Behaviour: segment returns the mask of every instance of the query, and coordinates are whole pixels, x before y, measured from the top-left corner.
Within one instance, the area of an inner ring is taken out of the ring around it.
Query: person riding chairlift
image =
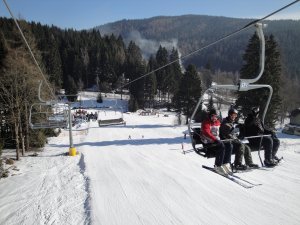
[[[274,131],[269,130],[265,128],[260,118],[258,117],[259,113],[259,108],[257,107],[253,107],[255,108],[252,108],[251,112],[248,116],[245,121],[245,135],[248,136],[268,135],[272,135],[271,136],[267,136],[255,138],[250,138],[249,141],[250,145],[252,145],[259,148],[260,142],[263,147],[265,151],[264,154],[264,159],[265,157],[264,163],[266,167],[274,167],[279,162],[279,158],[276,155],[277,152],[280,145],[280,142],[276,135]]]
[[[253,163],[252,157],[251,154],[251,148],[247,145],[243,143],[238,139],[237,135],[238,134],[234,132],[235,128],[235,123],[238,115],[238,111],[234,108],[233,107],[229,109],[228,113],[228,117],[224,118],[221,124],[220,129],[220,136],[221,140],[227,140],[224,142],[225,146],[227,145],[232,145],[232,147],[235,152],[234,168],[237,170],[245,170],[249,168],[258,168],[258,165]],[[245,164],[242,164],[243,158],[243,156],[245,160]]]
[[[216,172],[217,172],[224,175],[225,174],[231,173],[231,168],[230,164],[231,162],[231,158],[232,148],[225,148],[224,142],[220,141],[219,134],[220,122],[217,116],[217,113],[215,109],[211,109],[209,113],[207,118],[202,122],[201,128],[202,140],[206,145],[209,148],[213,148],[216,150],[215,167],[214,165]]]

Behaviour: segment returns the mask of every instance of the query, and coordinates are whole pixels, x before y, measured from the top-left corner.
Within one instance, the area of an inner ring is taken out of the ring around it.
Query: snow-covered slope
[[[274,224],[300,224],[300,137],[280,134],[281,145],[278,155],[284,157],[284,163],[268,171],[258,170],[239,174],[239,176],[254,183],[259,183],[263,185],[246,189],[227,179],[202,168],[202,165],[212,166],[215,159],[206,159],[193,152],[188,139],[183,139],[183,132],[186,126],[174,126],[176,118],[172,116],[167,117],[159,116],[140,116],[136,114],[123,114],[127,126],[103,127],[98,127],[97,122],[90,122],[88,133],[81,131],[74,132],[74,139],[75,145],[80,154],[74,157],[64,156],[68,149],[68,132],[64,131],[59,137],[51,139],[41,154],[37,157],[24,157],[16,165],[19,171],[12,170],[16,175],[0,180],[0,224],[119,224],[123,225],[158,224],[182,224],[187,225],[210,224],[257,224],[261,225]],[[253,156],[255,162],[259,163],[258,154],[254,151]],[[187,153],[182,154],[182,145]]]

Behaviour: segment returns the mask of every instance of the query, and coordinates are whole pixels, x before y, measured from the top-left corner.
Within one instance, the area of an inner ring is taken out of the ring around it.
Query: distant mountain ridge
[[[181,16],[160,16],[147,19],[129,20],[123,20],[95,27],[102,34],[110,34],[121,35],[126,42],[133,40],[140,46],[145,56],[149,56],[151,54],[155,54],[160,44],[168,48],[177,47],[182,55],[184,55],[200,48],[224,36],[245,26],[255,19],[240,19],[224,17],[193,15],[185,15]],[[255,28],[251,28],[221,42],[185,59],[184,64],[192,63],[200,67],[205,66],[208,62],[216,69],[220,69],[226,71],[238,71],[242,65],[242,56],[250,38],[255,32]],[[290,77],[300,77],[300,64],[295,60],[300,58],[300,48],[296,48],[300,45],[300,20],[280,20],[272,21],[268,20],[263,22],[268,26],[263,30],[266,35],[273,34],[280,47],[283,64]]]

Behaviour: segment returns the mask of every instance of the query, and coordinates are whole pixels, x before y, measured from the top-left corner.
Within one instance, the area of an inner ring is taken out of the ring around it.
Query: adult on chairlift
[[[220,128],[220,136],[221,140],[229,140],[224,142],[225,146],[228,145],[232,145],[233,150],[235,151],[235,155],[234,166],[236,170],[245,170],[249,168],[247,167],[254,168],[258,168],[258,165],[253,163],[252,157],[251,154],[251,148],[247,145],[243,143],[238,139],[237,135],[234,131],[234,125],[236,121],[238,115],[238,111],[234,108],[230,108],[228,112],[228,117],[224,118],[222,121]],[[242,164],[243,158],[243,156],[245,160],[245,164]]]
[[[269,130],[265,128],[260,118],[258,117],[259,113],[259,109],[258,107],[254,107],[251,112],[248,116],[245,121],[245,135],[248,136],[266,135],[270,134],[272,136],[267,136],[255,138],[250,138],[249,141],[250,145],[252,145],[259,148],[260,142],[264,149],[265,150],[264,157],[265,158],[264,163],[266,167],[272,167],[276,166],[279,160],[279,159],[276,155],[277,152],[280,145],[280,142],[276,135],[274,131]]]
[[[215,166],[216,173],[217,172],[224,175],[230,173],[231,171],[230,165],[231,161],[231,158],[232,148],[225,148],[224,144],[221,140],[220,142],[219,134],[220,122],[217,116],[217,113],[215,109],[212,109],[208,114],[208,116],[202,123],[201,127],[202,139],[208,148],[212,150],[213,147],[216,151]]]

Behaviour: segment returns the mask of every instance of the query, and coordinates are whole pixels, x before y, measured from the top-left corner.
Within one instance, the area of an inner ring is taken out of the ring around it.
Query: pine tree
[[[179,61],[177,61],[173,63],[168,67],[168,75],[167,73],[168,81],[168,90],[170,94],[174,95],[177,91],[179,87],[179,83],[181,79],[183,74],[182,73],[181,67],[179,63]],[[172,62],[178,59],[179,57],[178,51],[174,48],[173,48],[170,55],[170,60],[168,61]]]
[[[207,107],[207,112],[212,111],[210,110],[215,109],[213,101],[213,97],[211,94]]]
[[[157,86],[157,82],[156,78],[155,73],[153,73],[146,77],[145,78],[144,96],[145,102],[146,107],[153,107],[154,103],[154,99],[156,92]],[[156,67],[156,63],[155,58],[151,55],[148,62],[148,72],[149,72],[153,71]]]
[[[76,101],[77,97],[77,94],[78,92],[76,84],[73,78],[74,77],[68,76],[68,80],[67,84],[64,85],[66,85],[66,89],[65,90],[68,100],[72,102]]]
[[[5,45],[5,40],[1,31],[0,36],[0,67],[2,66],[3,62],[4,59],[6,54],[7,54],[7,49]]]
[[[157,87],[159,92],[159,97],[161,101],[162,96],[161,95],[166,93],[167,91],[167,79],[166,79],[168,72],[167,68],[162,68],[156,72],[157,83]],[[163,47],[162,48],[161,44],[156,54],[156,56],[157,68],[161,67],[165,65],[169,62],[168,59],[168,53],[167,49]]]
[[[174,96],[173,101],[175,105],[175,107],[180,113],[183,112],[187,117],[186,123],[188,123],[188,120],[192,113],[194,108],[196,105],[201,95],[201,81],[197,73],[196,67],[194,65],[190,64],[187,68],[185,73],[182,77],[180,83],[179,88],[177,92]]]
[[[139,109],[138,103],[133,94],[132,96],[131,94],[130,99],[128,103],[128,110],[132,112],[134,112]]]
[[[203,86],[205,90],[209,88],[212,84],[213,79],[212,78],[212,69],[210,63],[207,63],[205,67],[201,72],[202,78]]]
[[[132,81],[138,78],[144,74],[145,74],[146,70],[146,64],[143,59],[139,48],[134,42],[130,42],[128,46],[127,54],[127,58],[125,68],[125,77],[130,79],[130,81]],[[135,108],[143,108],[144,106],[144,88],[145,78],[136,81],[130,84],[129,87],[130,94],[134,97],[134,103],[132,109]]]
[[[265,122],[266,125],[271,128],[274,128],[276,120],[278,122],[279,110],[281,103],[281,99],[279,94],[280,90],[280,84],[281,68],[280,55],[276,41],[274,39],[273,35],[266,37],[265,67],[264,72],[262,76],[257,82],[259,84],[267,84],[273,87],[273,93],[271,101],[266,115]],[[257,73],[258,75],[259,66],[260,46],[258,37],[255,35],[253,35],[250,40],[245,53],[243,57],[245,64],[242,68],[240,72],[241,78],[246,79],[254,78]],[[269,90],[265,88],[261,89],[256,89],[245,92],[239,92],[237,102],[236,100],[236,105],[241,106],[244,114],[248,112],[252,107],[257,106],[263,111],[269,94]]]

